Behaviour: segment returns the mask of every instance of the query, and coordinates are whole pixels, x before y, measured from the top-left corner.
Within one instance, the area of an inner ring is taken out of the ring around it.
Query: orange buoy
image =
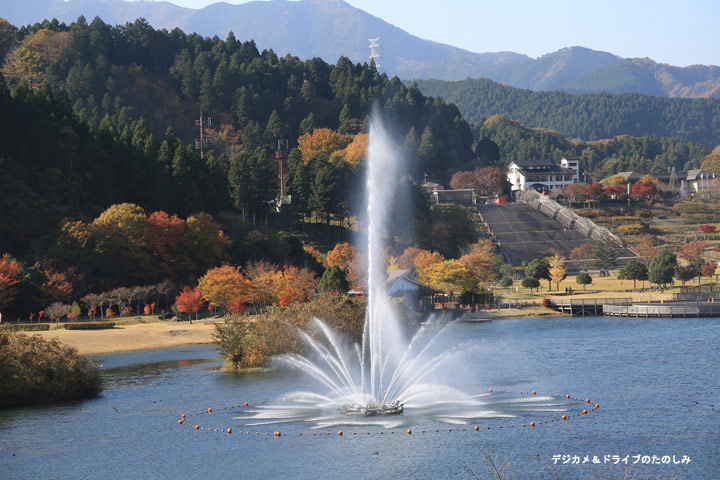
[[[412,434],[412,430],[410,429],[408,429],[407,432],[408,435]]]
[[[532,427],[536,426],[535,425],[535,422],[531,422],[530,425]]]
[[[582,412],[583,415],[587,414],[587,410],[585,408]]]
[[[536,391],[534,389],[532,392],[533,395],[536,395]]]
[[[181,419],[179,419],[178,422],[178,424],[182,425],[183,424],[183,420]]]
[[[595,404],[594,407],[595,405],[595,409],[599,409],[599,404]]]
[[[208,410],[208,413],[210,413],[212,412],[212,408],[208,408],[207,412]]]
[[[489,392],[492,392],[494,390],[491,388],[489,388]]]
[[[586,398],[586,403],[589,403],[587,404],[591,403],[589,397],[587,400]]]
[[[343,431],[341,430],[338,431],[338,436],[342,436],[343,435]]]
[[[227,431],[228,434],[231,434],[232,433],[232,429],[230,428],[228,428]]]
[[[248,406],[249,405],[247,401],[246,403],[245,401],[244,406]]]
[[[194,429],[198,430],[199,429],[199,425],[195,425],[194,428]]]
[[[480,428],[476,425],[474,428],[474,431],[478,431],[479,429]]]
[[[563,415],[562,418],[563,420],[567,420],[567,415]]]
[[[568,394],[567,393],[565,397],[567,398],[565,399],[568,399],[570,398],[570,395]]]
[[[187,415],[183,414],[182,413],[181,418],[185,419],[187,417],[185,416]]]

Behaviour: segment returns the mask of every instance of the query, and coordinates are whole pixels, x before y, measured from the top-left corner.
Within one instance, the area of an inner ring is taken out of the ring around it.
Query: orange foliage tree
[[[369,136],[368,134],[359,134],[354,137],[352,142],[346,147],[344,159],[350,166],[355,166],[364,164],[366,159],[368,146]]]
[[[706,242],[702,240],[699,240],[686,243],[677,255],[687,260],[690,260],[697,257],[702,255],[704,251],[706,246]]]
[[[16,261],[8,258],[7,254],[4,254],[0,259],[0,309],[4,308],[11,304],[17,296],[18,290],[17,285],[20,281],[18,273],[19,273],[19,266]]]
[[[316,289],[315,282],[315,274],[307,269],[290,265],[286,265],[283,269],[281,279],[278,285],[277,298],[280,305],[288,305],[292,303],[302,302],[308,299]]]
[[[334,248],[327,253],[327,266],[338,266],[348,271],[353,268],[357,254],[356,249],[348,243],[346,242],[336,244]]]
[[[227,310],[233,300],[248,297],[252,286],[240,271],[240,267],[226,266],[209,269],[206,274],[199,280],[198,287],[202,294],[205,300],[220,308]]]
[[[436,252],[431,252],[423,250],[415,256],[414,263],[419,272],[425,268],[431,265],[436,263],[443,262],[445,259],[440,253]]]
[[[654,245],[656,241],[656,237],[650,234],[638,235],[633,245],[635,250],[645,263],[647,267],[650,262],[660,251],[660,247]]]
[[[205,301],[201,292],[198,288],[192,288],[186,285],[181,292],[176,298],[176,303],[178,311],[189,314],[194,312],[197,320],[197,312],[201,309],[205,302]]]
[[[304,246],[303,249],[306,253],[310,254],[314,259],[324,267],[327,267],[327,260],[326,256],[322,254],[319,250],[311,246]]]
[[[311,159],[316,158],[320,155],[327,155],[328,159],[332,153],[336,151],[343,150],[348,146],[352,138],[351,136],[341,134],[327,128],[319,128],[310,133],[306,133],[298,138],[298,147],[302,155],[304,163],[307,165]]]
[[[416,247],[409,247],[404,250],[402,255],[398,258],[397,262],[399,269],[409,269],[415,266],[415,260],[417,256],[421,253],[426,251]]]
[[[594,248],[592,244],[583,244],[571,250],[570,255],[570,259],[578,264],[582,265],[584,271],[587,272],[590,266],[594,261]]]
[[[155,263],[156,267],[162,271],[168,278],[175,279],[189,264],[189,260],[179,247],[185,238],[185,221],[175,215],[171,216],[161,210],[148,215],[145,223],[144,240],[151,253],[160,261]]]
[[[45,268],[40,271],[46,279],[41,286],[41,292],[51,301],[66,302],[72,299],[73,287],[68,274],[63,272],[58,272],[51,268]]]
[[[283,279],[282,271],[275,265],[265,261],[256,261],[246,265],[245,274],[249,281],[251,286],[250,291],[250,298],[256,308],[274,304],[278,302],[277,294],[281,283]]]

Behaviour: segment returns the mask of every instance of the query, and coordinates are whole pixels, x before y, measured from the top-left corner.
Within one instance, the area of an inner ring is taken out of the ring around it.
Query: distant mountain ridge
[[[369,56],[368,38],[380,37],[379,62],[384,72],[406,79],[437,79],[449,81],[483,77],[516,87],[538,91],[561,90],[573,93],[635,93],[671,97],[720,97],[720,67],[699,65],[679,67],[658,63],[646,58],[625,59],[610,53],[579,47],[568,47],[535,59],[513,52],[476,53],[416,37],[341,0],[257,1],[236,5],[219,2],[198,10],[180,7],[167,2],[108,0],[12,0],[0,3],[0,16],[18,26],[53,18],[69,23],[83,15],[90,22],[96,15],[108,24],[122,24],[143,17],[156,28],[172,29],[178,27],[185,31],[224,38],[232,30],[239,40],[254,39],[260,49],[272,49],[279,55],[292,54],[304,59],[318,57],[333,64],[342,55],[356,62],[366,62]]]

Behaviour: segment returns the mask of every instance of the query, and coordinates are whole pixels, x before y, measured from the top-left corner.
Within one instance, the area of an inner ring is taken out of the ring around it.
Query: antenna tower
[[[204,136],[204,128],[211,127],[211,117],[203,118],[203,112],[201,106],[200,113],[200,118],[195,121],[195,125],[199,127],[200,136],[200,140],[196,139],[195,144],[196,150],[200,150],[200,155],[202,160],[204,157],[204,150],[207,145],[207,140]]]
[[[677,195],[678,191],[678,179],[675,167],[673,166],[671,170],[671,172],[668,184],[669,188],[672,193],[674,199]]]
[[[379,37],[372,39],[367,39],[370,43],[370,47],[371,53],[369,57],[371,61],[375,63],[376,69],[380,69],[380,65],[377,59],[379,59],[380,55],[377,50],[381,46],[377,41],[381,38]]]

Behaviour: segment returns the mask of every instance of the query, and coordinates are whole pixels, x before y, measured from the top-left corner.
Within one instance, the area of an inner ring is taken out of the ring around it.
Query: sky
[[[535,58],[569,46],[580,46],[612,53],[626,58],[648,57],[658,62],[681,66],[696,64],[720,65],[720,0],[710,0],[484,0],[345,0],[350,4],[384,20],[416,36],[480,53],[485,52],[512,51]],[[198,9],[216,2],[214,0],[168,0],[178,5]],[[247,0],[223,0],[232,4],[247,3]]]

